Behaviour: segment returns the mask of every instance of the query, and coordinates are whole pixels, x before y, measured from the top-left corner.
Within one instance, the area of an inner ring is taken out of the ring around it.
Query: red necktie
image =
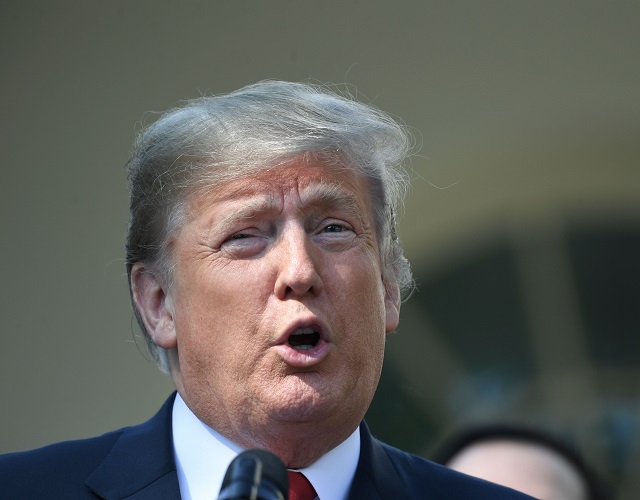
[[[313,500],[318,497],[316,491],[306,477],[301,473],[289,470],[288,472],[289,484],[289,500]]]

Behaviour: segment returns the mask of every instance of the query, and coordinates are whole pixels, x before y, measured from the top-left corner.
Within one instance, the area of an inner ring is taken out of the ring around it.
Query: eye
[[[257,255],[265,248],[267,241],[265,237],[260,232],[248,231],[244,230],[231,235],[221,244],[221,249],[227,252],[236,258],[249,258]]]
[[[326,226],[323,228],[323,232],[328,233],[337,233],[342,232],[347,229],[343,225],[334,223],[335,224],[330,224]]]
[[[227,239],[227,241],[233,240],[237,240],[241,239],[250,238],[252,235],[245,233],[236,233]]]
[[[235,233],[229,236],[223,241],[222,246],[229,245],[234,245],[246,243],[248,242],[242,240],[249,240],[256,236],[250,232],[241,232]]]
[[[316,243],[329,251],[337,252],[345,250],[353,244],[356,234],[354,228],[344,220],[338,220],[331,218],[320,223],[315,236]]]
[[[354,228],[344,220],[328,219],[319,224],[317,235],[325,239],[334,240],[342,240],[345,238],[354,234]]]

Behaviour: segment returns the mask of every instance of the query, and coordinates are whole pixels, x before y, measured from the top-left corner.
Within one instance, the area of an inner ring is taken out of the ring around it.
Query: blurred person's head
[[[550,434],[531,428],[501,425],[471,427],[454,435],[442,445],[434,458],[435,461],[457,471],[492,482],[504,485],[543,500],[604,500],[609,498],[595,472],[590,469],[576,449],[564,441]]]

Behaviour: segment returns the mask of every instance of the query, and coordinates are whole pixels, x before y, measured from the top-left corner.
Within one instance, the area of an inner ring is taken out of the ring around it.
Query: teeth
[[[291,335],[297,336],[295,335],[311,334],[315,332],[316,331],[311,328],[303,328],[298,330],[294,333]]]
[[[319,343],[320,335],[317,331],[310,327],[306,327],[299,329],[290,335],[289,340],[289,345],[295,349],[300,350],[307,350],[312,349]]]

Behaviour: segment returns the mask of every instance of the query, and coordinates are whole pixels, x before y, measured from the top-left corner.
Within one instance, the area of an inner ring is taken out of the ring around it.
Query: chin
[[[317,398],[309,398],[308,400],[302,399],[291,404],[279,405],[272,407],[269,413],[272,420],[295,424],[314,423],[330,417],[335,411],[335,405],[328,401],[318,401]]]
[[[271,420],[289,423],[313,423],[328,418],[339,410],[339,402],[344,398],[337,398],[335,392],[321,390],[317,387],[313,387],[298,382],[294,384],[283,383],[277,392],[271,394],[266,402],[267,412]]]

